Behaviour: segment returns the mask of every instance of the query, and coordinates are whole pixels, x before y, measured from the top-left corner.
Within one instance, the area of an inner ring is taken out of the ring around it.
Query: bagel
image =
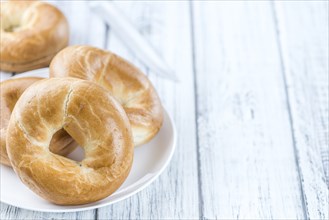
[[[63,14],[56,7],[44,2],[34,1],[1,1],[0,14],[1,29],[0,40],[0,70],[11,72],[22,72],[48,66],[54,55],[68,44],[69,34],[69,30],[67,21]]]
[[[33,191],[50,202],[62,205],[74,205],[90,203],[106,197],[112,193],[121,185],[128,175],[132,165],[134,146],[129,121],[121,105],[102,87],[92,82],[71,78],[54,78],[37,81],[34,85],[26,90],[16,104],[9,122],[7,133],[7,150],[14,170],[23,182]],[[48,148],[50,140],[54,133],[63,128],[70,134],[85,151],[85,158],[80,162],[75,161],[50,152]]]
[[[154,137],[162,126],[163,118],[163,109],[159,98],[154,88],[148,78],[136,67],[116,54],[89,46],[71,46],[62,50],[55,56],[50,65],[50,77],[73,77],[93,81],[107,89],[122,105],[130,121],[135,145],[140,145],[145,143]]]
[[[7,80],[0,83],[0,95],[1,99],[0,106],[0,111],[1,115],[0,122],[1,120],[0,129],[0,163],[5,164],[3,165],[11,166],[8,156],[6,148],[6,134],[9,121],[12,111],[17,101],[22,94],[29,86],[44,78],[34,77],[28,77],[24,78],[20,78]],[[54,153],[62,155],[66,155],[73,151],[76,147],[77,143],[62,129],[56,133],[51,141],[50,146],[50,150]]]

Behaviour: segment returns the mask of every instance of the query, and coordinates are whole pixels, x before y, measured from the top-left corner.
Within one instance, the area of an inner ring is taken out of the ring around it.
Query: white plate
[[[86,210],[102,207],[122,200],[140,191],[153,182],[162,172],[168,164],[174,152],[176,141],[176,131],[172,120],[166,111],[164,111],[164,122],[160,131],[152,141],[142,146],[135,148],[133,167],[128,177],[121,187],[112,195],[100,201],[90,204],[75,206],[59,206],[48,202],[37,195],[30,190],[21,182],[12,169],[2,165],[0,166],[1,176],[1,195],[0,193],[1,202],[18,207],[35,211],[52,212],[70,212]],[[35,76],[47,77],[48,73],[47,68],[35,71],[31,71],[27,73],[20,74],[14,77]],[[68,156],[75,159],[81,158],[82,152],[81,148],[78,148]]]

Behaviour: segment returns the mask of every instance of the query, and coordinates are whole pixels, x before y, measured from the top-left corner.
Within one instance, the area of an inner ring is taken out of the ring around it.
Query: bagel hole
[[[6,13],[6,8],[3,14],[1,14],[1,16],[0,23],[2,31],[7,32],[15,32],[20,30],[23,24],[22,21],[23,21],[22,18],[24,13]]]
[[[50,143],[50,148],[49,150],[53,153],[67,158],[79,163],[80,162],[85,158],[85,152],[83,148],[78,145],[75,149],[73,149],[77,144],[77,142],[63,129],[59,129],[53,136]]]
[[[5,28],[4,29],[5,32],[14,32],[21,26],[17,25],[13,25],[9,26]]]
[[[77,162],[81,162],[85,157],[85,152],[83,148],[79,146],[75,149],[75,150],[66,156],[65,157],[75,161]]]

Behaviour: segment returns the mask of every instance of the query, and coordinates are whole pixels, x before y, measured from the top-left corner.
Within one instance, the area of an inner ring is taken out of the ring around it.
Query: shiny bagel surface
[[[149,80],[140,70],[130,63],[117,55],[111,52],[88,46],[71,46],[62,50],[55,56],[50,65],[50,77],[73,77],[87,80],[95,82],[103,87],[118,100],[123,107],[129,119],[132,129],[135,145],[140,145],[145,143],[152,139],[158,132],[162,125],[163,119],[163,109],[159,98],[153,86]]]
[[[0,128],[0,163],[5,164],[3,165],[11,166],[8,156],[6,148],[6,137],[7,129],[10,117],[13,109],[15,105],[19,98],[26,89],[34,83],[42,79],[38,77],[26,77],[20,78],[7,80],[0,83],[0,95],[1,99],[0,106],[0,112],[1,116],[0,121],[1,121]],[[55,153],[62,155],[66,155],[71,152],[76,148],[77,144],[62,128],[56,133],[51,141],[50,146],[50,150]]]
[[[38,81],[31,87],[26,90],[16,104],[9,122],[7,133],[8,152],[13,168],[25,185],[45,199],[56,204],[67,205],[87,204],[105,198],[115,191],[121,185],[128,175],[132,164],[134,147],[128,118],[120,104],[102,87],[92,82],[71,78],[52,78]],[[51,153],[48,149],[50,140],[54,133],[63,128],[84,148],[86,158],[79,162]]]
[[[68,24],[66,19],[64,16],[56,7],[44,2],[36,1],[1,1],[0,20],[1,24],[0,47],[0,70],[11,72],[20,72],[48,66],[54,55],[68,44],[69,32]]]

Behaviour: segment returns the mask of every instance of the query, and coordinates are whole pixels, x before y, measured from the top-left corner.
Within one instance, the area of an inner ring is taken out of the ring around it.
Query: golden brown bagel
[[[64,49],[55,56],[50,65],[50,77],[74,77],[93,81],[99,84],[108,90],[121,104],[124,108],[130,121],[135,145],[140,145],[147,142],[155,136],[161,127],[163,120],[163,109],[159,98],[153,86],[146,76],[136,67],[127,61],[113,53],[92,47],[88,46],[71,46]]]
[[[67,20],[61,12],[55,7],[45,2],[33,1],[1,1],[0,20],[1,24],[0,37],[0,70],[11,72],[20,72],[48,66],[54,55],[68,44],[69,32]]]
[[[121,105],[102,87],[92,82],[71,78],[52,78],[38,81],[31,87],[26,90],[16,104],[9,122],[7,133],[7,151],[13,167],[20,178],[29,188],[42,197],[56,204],[67,205],[85,204],[99,200],[108,196],[116,190],[127,177],[132,165],[133,155],[133,141],[129,121]],[[63,128],[85,149],[85,157],[80,163],[52,153],[48,150],[50,140],[54,133]]]
[[[44,79],[37,77],[26,77],[24,78],[11,79],[0,83],[0,95],[1,99],[0,106],[0,111],[1,115],[0,122],[1,122],[0,127],[0,163],[5,164],[3,165],[11,166],[8,156],[6,148],[6,133],[11,113],[17,101],[24,91],[30,86],[37,81]],[[50,150],[54,153],[62,155],[66,155],[73,151],[76,147],[77,143],[62,129],[56,133],[51,141],[50,146]]]

